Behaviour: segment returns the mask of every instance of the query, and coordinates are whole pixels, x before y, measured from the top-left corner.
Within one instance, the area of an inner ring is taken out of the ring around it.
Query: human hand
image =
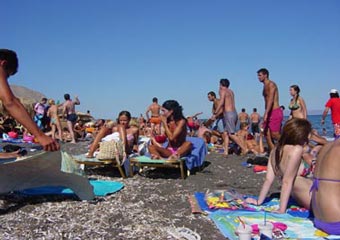
[[[321,121],[321,125],[324,125],[325,121],[323,118]]]
[[[278,209],[274,210],[273,210],[270,212],[281,214],[283,214],[287,211],[283,210],[285,211]]]
[[[44,150],[47,151],[56,151],[60,149],[60,145],[53,139],[49,137],[44,134],[42,134],[38,136],[37,137],[38,142],[42,145]]]
[[[253,198],[247,198],[245,201],[248,203],[252,204],[257,206],[258,204],[258,200]]]

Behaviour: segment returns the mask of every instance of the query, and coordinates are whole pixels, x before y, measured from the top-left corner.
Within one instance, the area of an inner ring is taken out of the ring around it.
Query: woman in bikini
[[[314,173],[313,184],[310,190],[312,193],[312,199],[311,204],[314,215],[314,226],[329,234],[340,235],[340,174],[339,176],[340,168],[340,164],[339,160],[340,152],[340,140],[336,140],[324,146],[318,156]]]
[[[303,98],[299,95],[300,91],[300,89],[298,85],[293,85],[291,86],[290,87],[290,94],[292,97],[292,98],[288,107],[291,111],[290,118],[300,118],[307,119],[307,111],[305,102]]]
[[[116,140],[121,141],[125,149],[126,154],[128,155],[133,152],[138,152],[138,143],[139,131],[138,127],[130,126],[131,114],[127,111],[120,111],[117,122],[119,123],[116,126],[113,121],[110,121],[104,124],[104,125],[99,131],[90,147],[89,151],[87,155],[88,158],[94,158],[94,152],[98,149],[100,141],[105,137],[111,134],[113,135],[112,138]]]
[[[177,101],[173,100],[169,100],[163,103],[161,111],[162,111],[161,119],[164,130],[168,140],[168,145],[165,147],[158,145],[150,145],[149,150],[152,159],[159,159],[164,158],[173,159],[177,159],[187,155],[191,152],[192,146],[191,142],[186,141],[187,131],[186,125],[187,125],[186,119],[183,115],[182,108]]]
[[[304,147],[308,142],[308,137],[312,131],[310,122],[304,119],[294,118],[287,121],[283,128],[282,134],[277,144],[270,154],[267,169],[266,178],[261,190],[258,200],[251,198],[246,199],[246,202],[257,205],[261,205],[264,201],[276,176],[281,180],[281,185],[280,207],[276,212],[281,213],[285,213],[290,195],[302,206],[309,208],[310,199],[309,192],[310,180],[300,176],[305,174],[305,165],[302,160],[302,156],[304,152]]]
[[[47,115],[50,119],[50,123],[51,129],[50,133],[49,133],[53,139],[55,139],[56,131],[58,132],[58,137],[61,142],[62,140],[62,133],[60,120],[58,116],[58,107],[53,99],[49,99],[48,102],[48,103],[50,106],[48,110]]]

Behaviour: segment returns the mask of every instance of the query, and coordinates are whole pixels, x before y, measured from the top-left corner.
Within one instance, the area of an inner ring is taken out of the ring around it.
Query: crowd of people
[[[283,108],[279,101],[279,90],[275,82],[269,79],[269,71],[264,68],[257,70],[258,80],[263,84],[264,112],[262,118],[255,107],[249,116],[243,108],[239,114],[236,110],[235,94],[230,87],[230,81],[222,78],[219,83],[219,98],[212,90],[208,94],[208,100],[212,102],[212,115],[206,122],[200,122],[198,117],[201,113],[185,117],[182,106],[175,100],[167,100],[161,106],[156,97],[152,99],[152,104],[148,106],[145,114],[146,118],[141,114],[139,118],[132,118],[130,112],[124,110],[119,113],[117,121],[113,121],[101,119],[91,126],[85,124],[79,120],[75,110],[75,106],[81,104],[77,96],[73,101],[68,93],[64,95],[65,102],[57,105],[54,100],[44,98],[34,106],[35,114],[33,119],[12,92],[7,81],[9,77],[17,72],[18,60],[15,52],[5,49],[0,49],[0,98],[9,115],[2,118],[1,131],[5,132],[16,131],[21,128],[27,133],[33,135],[46,151],[57,151],[60,147],[56,139],[65,140],[59,116],[67,120],[67,129],[71,143],[75,143],[79,139],[83,139],[90,134],[92,140],[87,157],[91,158],[98,149],[102,139],[110,136],[112,140],[117,141],[127,155],[133,152],[138,152],[138,141],[140,134],[150,138],[150,144],[148,150],[152,159],[168,158],[175,159],[185,156],[191,152],[192,144],[186,140],[186,136],[195,136],[203,138],[207,144],[220,144],[223,151],[224,156],[229,157],[231,144],[237,145],[242,156],[249,153],[260,154],[268,154],[268,167],[265,180],[258,198],[248,198],[246,202],[257,205],[262,205],[273,182],[277,177],[281,182],[280,208],[276,212],[281,213],[286,212],[288,201],[291,196],[302,206],[312,209],[315,215],[314,223],[316,227],[330,234],[340,234],[340,208],[338,204],[340,197],[340,180],[339,175],[340,165],[336,158],[340,152],[340,113],[340,100],[338,91],[334,88],[330,92],[330,99],[326,104],[321,121],[322,125],[330,109],[331,111],[335,141],[329,142],[323,138],[313,129],[311,124],[308,120],[306,103],[300,95],[300,89],[298,85],[289,86],[289,90],[292,97],[289,104],[290,116],[283,126]]]

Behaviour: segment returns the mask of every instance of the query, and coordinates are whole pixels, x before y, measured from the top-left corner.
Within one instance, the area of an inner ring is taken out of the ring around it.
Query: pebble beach
[[[56,195],[52,196],[24,196],[13,193],[0,196],[0,239],[171,239],[175,239],[168,232],[169,228],[187,227],[201,236],[201,239],[225,239],[215,225],[206,214],[192,214],[188,197],[196,192],[204,192],[218,190],[229,190],[233,189],[242,194],[257,195],[262,185],[265,174],[255,174],[251,168],[241,165],[249,156],[230,155],[226,158],[221,154],[212,152],[207,155],[203,167],[192,172],[186,179],[182,180],[178,169],[156,169],[150,168],[132,177],[123,179],[116,168],[111,167],[97,168],[88,168],[86,172],[87,178],[117,181],[123,183],[125,188],[115,193],[104,197],[98,197],[92,201],[79,201],[76,197]],[[79,142],[75,144],[67,143],[62,144],[62,150],[74,155],[85,153],[89,142]],[[279,191],[278,185],[273,185],[270,193],[275,193]]]

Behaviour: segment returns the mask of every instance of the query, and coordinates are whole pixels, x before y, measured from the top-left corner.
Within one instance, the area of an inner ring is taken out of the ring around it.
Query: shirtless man
[[[69,94],[65,94],[64,97],[65,101],[63,105],[63,119],[66,115],[67,122],[67,126],[71,136],[71,143],[76,143],[74,131],[73,129],[78,117],[75,111],[75,105],[80,105],[80,102],[77,96],[76,96],[74,101],[70,99],[70,95]]]
[[[212,124],[211,129],[214,131],[223,132],[223,127],[220,126],[223,120],[223,113],[222,113],[216,117],[216,120],[209,119],[205,124],[206,127],[210,127],[211,123]],[[212,111],[212,115],[215,112],[218,105],[220,101],[221,100],[217,98],[215,92],[211,91],[208,94],[208,100],[212,102],[213,102]]]
[[[223,134],[224,138],[224,155],[228,157],[229,138],[233,140],[242,150],[242,152],[244,155],[247,151],[246,147],[242,143],[239,138],[235,134],[236,132],[237,114],[235,106],[234,93],[229,87],[230,83],[228,79],[221,79],[220,82],[219,93],[220,97],[220,101],[212,117],[210,118],[214,119],[222,113],[224,117],[223,120],[224,130]]]
[[[240,113],[238,114],[238,118],[240,122],[240,124],[243,123],[249,123],[249,115],[246,113],[245,108],[242,108]]]
[[[251,131],[254,136],[255,136],[259,135],[260,131],[259,125],[260,121],[261,118],[259,113],[257,112],[257,108],[253,108],[253,111],[251,115],[250,114],[251,127]]]
[[[158,103],[158,100],[155,96],[152,100],[153,103],[147,108],[146,114],[147,122],[150,122],[151,124],[152,131],[154,131],[155,127],[155,125],[160,125],[161,123],[160,113],[161,107]],[[151,119],[149,116],[149,112],[151,112]]]
[[[259,81],[264,84],[263,91],[263,95],[265,102],[265,112],[263,118],[263,128],[266,135],[268,145],[270,151],[274,146],[273,139],[278,140],[280,136],[281,127],[283,119],[283,111],[279,103],[279,94],[278,89],[276,83],[269,79],[269,71],[264,68],[257,71]]]

